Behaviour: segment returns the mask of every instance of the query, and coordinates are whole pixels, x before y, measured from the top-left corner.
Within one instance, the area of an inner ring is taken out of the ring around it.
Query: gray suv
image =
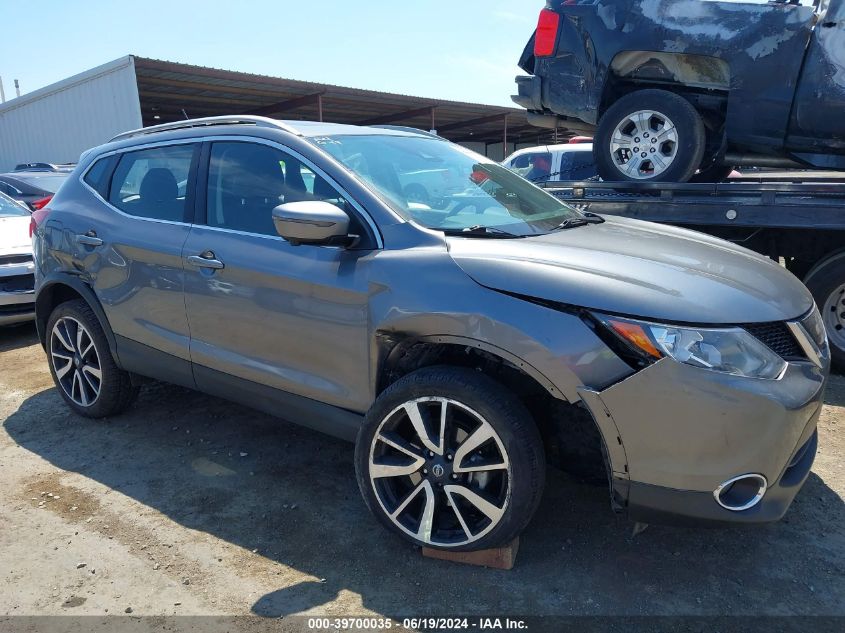
[[[640,521],[767,522],[781,518],[809,473],[816,450],[816,426],[830,363],[824,326],[807,290],[781,266],[743,248],[694,232],[632,220],[583,214],[484,157],[430,134],[411,129],[364,127],[240,117],[186,121],[129,132],[87,153],[51,203],[34,217],[38,329],[58,391],[74,411],[93,418],[116,415],[130,404],[144,376],[203,390],[355,442],[356,478],[368,507],[385,526],[416,544],[463,551],[506,544],[528,524],[540,501],[547,459],[587,476],[598,471],[609,482],[612,508]],[[419,200],[411,174],[447,171],[453,184],[434,205]]]

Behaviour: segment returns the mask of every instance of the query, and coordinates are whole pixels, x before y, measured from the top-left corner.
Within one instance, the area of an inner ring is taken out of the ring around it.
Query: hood
[[[477,239],[461,237],[447,237],[451,257],[478,284],[493,289],[600,311],[669,322],[703,324],[734,324],[790,320],[801,316],[811,309],[813,300],[806,288],[790,273],[769,259],[741,247],[697,232],[624,218],[608,217],[604,223],[563,230],[548,235],[518,239]]]
[[[0,217],[0,255],[30,253],[32,249],[29,234],[29,227],[31,218],[28,216],[18,216]]]

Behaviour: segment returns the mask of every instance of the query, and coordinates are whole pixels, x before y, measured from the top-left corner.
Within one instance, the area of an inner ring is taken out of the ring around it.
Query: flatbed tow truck
[[[780,262],[805,283],[812,293],[823,316],[828,333],[834,363],[840,371],[845,371],[845,175],[841,172],[801,172],[759,172],[718,183],[604,182],[549,182],[542,185],[552,194],[581,209],[602,215],[616,215],[680,226],[729,240]]]

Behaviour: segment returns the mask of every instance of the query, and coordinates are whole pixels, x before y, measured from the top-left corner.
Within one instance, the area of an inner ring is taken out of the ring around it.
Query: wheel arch
[[[540,432],[546,452],[548,462],[590,481],[607,481],[608,464],[607,442],[601,429],[588,410],[579,403],[570,402],[552,382],[531,364],[508,351],[480,340],[456,335],[433,335],[429,336],[412,336],[384,342],[381,359],[376,375],[376,396],[404,376],[418,369],[439,365],[452,365],[477,369],[514,393],[531,413]]]
[[[117,353],[115,336],[111,329],[102,306],[92,288],[78,277],[66,274],[60,273],[49,276],[40,284],[35,303],[36,319],[36,327],[41,345],[46,349],[46,328],[50,315],[57,306],[68,301],[80,299],[86,302],[96,316],[104,332],[109,344],[110,351],[117,365],[120,366],[119,358]]]
[[[674,92],[692,102],[710,129],[724,123],[725,111],[730,94],[731,74],[729,63],[717,57],[682,53],[629,50],[619,52],[610,63],[599,107],[599,119],[616,100],[632,92],[647,89],[661,89]]]
[[[438,364],[453,364],[460,366],[477,366],[479,362],[488,362],[500,363],[531,380],[554,397],[566,401],[565,397],[549,379],[529,363],[513,353],[484,341],[457,335],[427,335],[423,336],[410,336],[399,339],[383,337],[379,356],[380,360],[376,371],[375,392],[376,397],[391,384],[406,374],[419,368]]]

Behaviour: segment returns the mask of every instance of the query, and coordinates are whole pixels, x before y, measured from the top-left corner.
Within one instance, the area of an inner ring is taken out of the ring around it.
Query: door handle
[[[84,245],[93,247],[97,247],[103,245],[103,240],[97,237],[96,231],[90,229],[87,233],[83,234],[77,234],[76,239],[77,243]]]
[[[193,266],[218,270],[224,268],[224,264],[221,260],[216,259],[214,253],[210,251],[206,251],[200,255],[195,255],[187,257],[187,262]]]

